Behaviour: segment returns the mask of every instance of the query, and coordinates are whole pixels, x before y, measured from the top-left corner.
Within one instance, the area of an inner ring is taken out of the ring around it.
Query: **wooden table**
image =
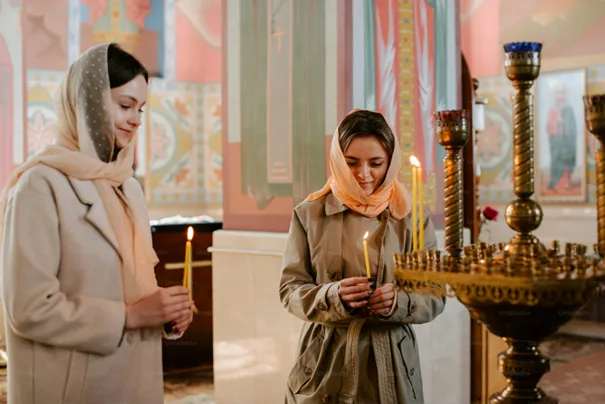
[[[195,232],[192,242],[192,258],[194,265],[192,270],[193,284],[192,294],[199,312],[182,338],[176,341],[163,340],[163,366],[164,372],[171,372],[193,370],[202,368],[211,369],[213,365],[212,272],[211,254],[207,251],[212,244],[212,232],[222,228],[222,222],[213,223],[167,224],[155,225],[151,227],[154,248],[160,260],[155,269],[158,284],[163,287],[182,284],[186,237],[187,227],[192,226]]]

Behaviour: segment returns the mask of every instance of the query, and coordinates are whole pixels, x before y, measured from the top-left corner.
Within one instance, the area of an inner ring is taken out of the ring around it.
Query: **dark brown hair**
[[[394,153],[395,145],[395,138],[391,129],[383,115],[377,112],[366,110],[355,110],[347,115],[341,122],[338,129],[340,146],[343,153],[353,140],[358,137],[374,137],[383,145],[390,159]]]
[[[126,84],[141,74],[148,83],[149,76],[148,72],[142,64],[130,53],[122,49],[118,44],[111,43],[108,48],[107,60],[108,66],[108,72],[110,84],[110,88],[116,88]]]

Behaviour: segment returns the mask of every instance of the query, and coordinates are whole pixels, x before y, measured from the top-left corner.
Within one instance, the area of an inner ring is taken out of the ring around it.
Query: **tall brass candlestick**
[[[451,296],[452,290],[474,319],[484,324],[492,334],[504,339],[509,348],[498,356],[500,372],[506,377],[507,384],[504,389],[490,396],[486,402],[493,404],[555,404],[558,400],[548,397],[539,385],[542,376],[550,370],[550,360],[538,350],[541,341],[557,332],[560,327],[571,320],[581,307],[585,306],[605,282],[605,94],[584,98],[587,127],[601,143],[597,158],[599,241],[597,247],[600,257],[587,256],[585,246],[568,242],[562,255],[557,241],[548,251],[531,232],[540,226],[542,211],[539,205],[531,199],[534,192],[532,97],[529,90],[539,73],[541,44],[532,42],[519,42],[505,45],[507,75],[518,90],[514,98],[514,179],[516,199],[507,207],[506,218],[508,224],[517,234],[508,244],[496,247],[485,243],[474,246],[465,246],[463,257],[459,250],[462,242],[462,170],[459,153],[468,136],[461,111],[444,111],[435,115],[439,142],[448,152],[445,162],[445,226],[446,248],[450,254],[444,258],[433,271],[434,263],[415,254],[396,254],[393,272],[399,286],[408,293],[428,293],[441,296]]]
[[[514,191],[517,199],[508,204],[505,215],[508,226],[519,233],[511,241],[508,246],[508,250],[523,256],[529,256],[532,245],[539,244],[538,240],[530,233],[539,227],[543,217],[543,213],[539,204],[531,199],[534,192],[534,152],[533,119],[533,97],[530,91],[534,81],[540,74],[540,55],[542,44],[538,43],[517,42],[505,44],[505,72],[517,91],[513,98],[513,143]]]
[[[605,94],[600,95],[588,95],[583,97],[585,109],[585,118],[587,129],[596,137],[599,142],[599,147],[595,154],[596,162],[597,190],[597,207],[598,229],[598,252],[601,257],[605,257]]]
[[[436,128],[439,144],[445,149],[447,154],[444,160],[444,188],[445,244],[445,249],[454,259],[459,259],[461,254],[463,241],[463,178],[462,161],[460,152],[467,142],[469,137],[469,130],[465,110],[452,110],[450,111],[439,111],[434,114],[436,121]]]

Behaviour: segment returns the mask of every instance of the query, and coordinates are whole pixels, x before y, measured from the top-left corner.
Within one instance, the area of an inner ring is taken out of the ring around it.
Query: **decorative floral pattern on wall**
[[[480,94],[488,100],[485,110],[485,131],[478,133],[477,158],[481,168],[481,176],[479,189],[481,204],[490,203],[509,202],[513,197],[512,168],[512,106],[509,98],[515,90],[505,76],[490,78],[481,78],[479,88]]]
[[[50,124],[56,120],[56,116],[54,102],[54,97],[63,76],[66,72],[60,71],[29,70],[27,80],[27,150],[27,156],[29,157],[42,149],[54,140],[49,135],[47,130]]]
[[[148,168],[145,182],[149,195],[150,206],[164,207],[189,205],[216,208],[222,204],[222,177],[220,101],[220,86],[188,83],[170,83],[156,79],[152,83],[149,105],[150,115],[148,123]]]

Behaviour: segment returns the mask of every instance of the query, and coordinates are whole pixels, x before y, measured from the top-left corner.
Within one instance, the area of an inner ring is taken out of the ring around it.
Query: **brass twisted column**
[[[512,79],[513,86],[519,91],[513,96],[513,154],[515,159],[514,170],[514,191],[517,196],[521,198],[530,198],[534,193],[534,147],[533,124],[533,96],[529,91],[533,84],[532,80],[518,80]],[[510,59],[507,60],[510,64],[508,71],[515,69],[513,55],[507,54]],[[518,76],[513,73],[513,77]],[[537,63],[539,69],[539,60]]]
[[[444,238],[445,249],[452,258],[459,259],[462,251],[464,221],[463,216],[463,175],[462,160],[460,152],[467,142],[469,137],[469,130],[465,110],[453,110],[451,111],[439,111],[434,114],[436,121],[436,128],[439,144],[445,149],[447,154],[444,159],[444,196],[445,234]]]
[[[534,173],[533,96],[530,91],[534,81],[540,74],[540,58],[541,44],[533,43],[510,43],[505,46],[505,72],[517,91],[513,98],[513,127],[514,191],[517,199],[508,205],[505,213],[507,224],[518,233],[511,241],[508,246],[509,251],[522,256],[529,257],[532,246],[540,242],[530,233],[539,227],[543,217],[541,206],[531,198],[534,193]]]
[[[596,137],[599,142],[599,148],[595,154],[596,161],[597,203],[598,233],[598,240],[597,249],[600,256],[605,258],[605,94],[601,95],[588,95],[583,97],[585,109],[585,117],[587,129]]]

